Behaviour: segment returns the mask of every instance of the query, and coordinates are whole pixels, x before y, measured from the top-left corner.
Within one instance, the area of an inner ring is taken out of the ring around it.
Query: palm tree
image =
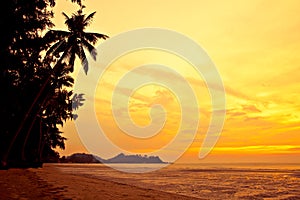
[[[106,35],[97,33],[85,32],[86,27],[90,25],[96,12],[91,13],[86,17],[82,12],[82,8],[70,17],[63,12],[62,14],[64,15],[66,19],[65,23],[67,26],[69,31],[53,30],[48,31],[45,36],[46,42],[51,42],[55,41],[56,43],[47,51],[47,55],[53,55],[60,58],[56,64],[61,64],[66,61],[67,61],[70,67],[70,70],[72,73],[76,54],[80,59],[84,68],[85,73],[89,72],[88,71],[88,63],[86,59],[86,55],[84,49],[88,50],[92,56],[93,59],[96,60],[96,50],[94,46],[98,39],[106,39],[109,37]],[[58,54],[63,53],[61,56]]]
[[[51,46],[47,52],[44,62],[48,62],[49,58],[53,55],[58,58],[58,60],[52,70],[48,77],[46,78],[34,100],[33,100],[22,121],[14,135],[11,140],[1,162],[3,166],[7,165],[7,159],[16,139],[24,127],[25,124],[30,115],[34,116],[39,113],[33,113],[34,110],[40,110],[38,109],[34,109],[34,106],[36,106],[38,101],[42,102],[45,100],[40,98],[44,92],[45,93],[46,86],[50,83],[52,77],[55,76],[55,72],[61,67],[65,67],[66,63],[68,64],[70,72],[72,72],[74,68],[74,62],[77,55],[80,59],[83,65],[86,75],[88,71],[88,64],[85,53],[84,48],[88,50],[92,56],[93,59],[96,60],[96,50],[93,45],[100,39],[106,39],[109,37],[106,35],[97,33],[85,32],[86,27],[90,25],[96,12],[91,13],[86,17],[82,12],[83,7],[82,5],[80,10],[79,10],[70,17],[64,13],[63,14],[66,18],[65,24],[67,25],[69,31],[51,30],[46,33],[43,39],[44,39],[45,44],[49,44],[57,42]]]

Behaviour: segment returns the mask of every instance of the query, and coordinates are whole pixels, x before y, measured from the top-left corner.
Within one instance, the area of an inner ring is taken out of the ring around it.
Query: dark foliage
[[[76,21],[77,19],[75,15],[66,20],[70,32],[60,31],[50,31],[44,36],[45,30],[53,27],[54,25],[51,20],[53,16],[52,8],[55,4],[55,0],[8,0],[0,2],[0,25],[3,29],[0,33],[0,91],[1,95],[0,102],[1,125],[0,134],[0,167],[23,166],[34,166],[34,163],[58,159],[60,155],[52,149],[57,147],[64,148],[64,142],[66,138],[62,137],[58,125],[63,125],[65,121],[72,118],[72,93],[71,88],[74,81],[69,73],[73,70],[75,55],[78,55],[81,60],[85,56],[84,51],[74,44],[77,39],[74,35],[73,27],[77,32],[80,28],[83,34],[84,29],[89,23],[95,13],[86,17],[81,13],[77,14],[81,16],[83,25],[80,27]],[[83,46],[91,52],[95,52],[93,47],[85,42],[94,43],[99,36],[88,33],[84,41],[82,41]],[[55,46],[56,42],[62,42],[67,42],[59,50]],[[79,0],[71,0],[79,4],[82,9],[84,7]],[[49,52],[46,57],[44,56],[47,51]]]

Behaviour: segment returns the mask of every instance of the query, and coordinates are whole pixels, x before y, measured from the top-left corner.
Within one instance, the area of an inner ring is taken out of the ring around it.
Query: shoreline
[[[72,199],[102,199],[113,200],[126,199],[130,200],[141,199],[168,200],[166,199],[190,200],[196,198],[151,189],[147,189],[116,182],[104,180],[98,178],[86,176],[79,174],[72,174],[64,172],[55,167],[55,165],[49,164],[45,164],[43,168],[35,169],[12,169],[0,171],[0,193],[3,199],[65,199],[63,200]]]

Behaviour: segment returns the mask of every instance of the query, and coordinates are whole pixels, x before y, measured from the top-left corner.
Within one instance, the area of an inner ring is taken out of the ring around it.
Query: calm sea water
[[[57,165],[57,167],[65,172],[74,174],[74,173],[99,179],[117,182],[144,188],[149,188],[188,196],[197,198],[208,199],[290,199],[300,199],[300,164],[251,163],[233,164],[174,164],[156,171],[148,173],[127,173],[118,171],[99,164],[65,164]],[[113,164],[126,170],[143,171],[143,169],[156,167],[155,165],[147,164]]]

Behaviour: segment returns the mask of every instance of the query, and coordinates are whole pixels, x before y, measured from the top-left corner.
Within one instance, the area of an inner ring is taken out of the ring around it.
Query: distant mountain
[[[122,153],[120,153],[120,154],[112,158],[106,160],[105,163],[165,163],[157,156],[150,156],[144,155],[146,156],[138,155],[126,155]]]
[[[139,155],[126,155],[122,153],[121,153],[114,157],[106,160],[99,157],[91,154],[80,153],[76,153],[66,157],[63,156],[60,160],[60,162],[65,163],[165,163],[157,156],[151,156],[143,155],[145,156]]]
[[[64,157],[61,158],[60,161],[66,163],[100,163],[101,161],[101,159],[96,159],[93,155],[89,154],[81,153],[75,153],[70,156]]]

